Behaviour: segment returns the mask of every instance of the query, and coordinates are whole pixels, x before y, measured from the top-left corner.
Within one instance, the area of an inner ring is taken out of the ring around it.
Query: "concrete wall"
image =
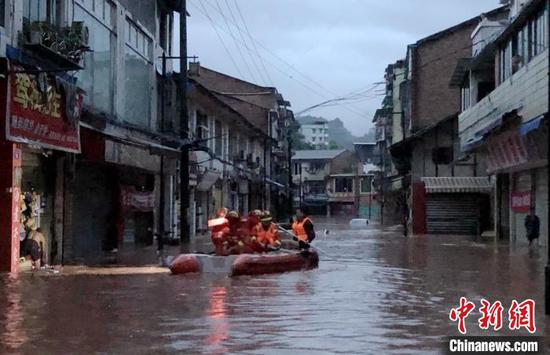
[[[402,115],[401,113],[403,110],[401,103],[401,84],[405,78],[404,73],[406,68],[394,68],[394,75],[395,79],[393,81],[393,112],[392,129],[392,145],[404,139],[402,121]]]
[[[504,114],[518,108],[518,113],[522,118],[524,122],[534,118],[548,111],[548,59],[549,51],[548,48],[521,68],[513,75],[501,84],[491,93],[474,106],[460,114],[459,119],[459,131],[462,149],[470,141],[474,138],[476,133],[501,119]]]
[[[345,151],[330,162],[330,174],[339,174],[354,173],[358,162],[356,157],[354,153],[350,151]]]

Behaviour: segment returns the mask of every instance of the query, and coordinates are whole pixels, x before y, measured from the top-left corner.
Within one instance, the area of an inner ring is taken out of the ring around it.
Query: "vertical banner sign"
[[[13,178],[12,199],[12,219],[11,238],[12,247],[11,270],[17,270],[19,265],[20,243],[20,235],[21,231],[20,218],[21,210],[20,206],[21,194],[20,187],[22,163],[22,152],[20,148],[14,146],[13,153]]]
[[[9,79],[9,117],[7,121],[7,139],[11,141],[37,145],[46,148],[76,153],[80,153],[79,119],[82,107],[83,96],[82,91],[66,83],[62,83],[44,74],[36,75],[23,72],[23,68],[13,65]]]
[[[513,192],[511,197],[512,211],[516,213],[527,213],[530,211],[531,201],[531,192],[527,191],[528,192]]]

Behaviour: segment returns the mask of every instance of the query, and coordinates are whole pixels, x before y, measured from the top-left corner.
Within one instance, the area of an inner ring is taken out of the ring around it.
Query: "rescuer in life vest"
[[[230,211],[227,216],[229,223],[229,230],[225,239],[224,244],[224,248],[228,254],[232,255],[236,255],[248,253],[253,253],[254,251],[249,244],[249,231],[247,227],[247,223],[241,220],[239,213],[235,211]]]
[[[230,231],[230,226],[229,221],[227,217],[228,211],[225,207],[217,211],[216,218],[208,220],[208,226],[211,231],[211,239],[213,244],[215,248],[215,254],[220,256],[222,255],[226,255],[225,247],[225,243]]]
[[[277,250],[281,247],[281,243],[279,239],[279,232],[277,227],[272,221],[273,219],[269,211],[265,211],[260,219],[260,223],[257,224],[254,230],[253,234],[256,242],[259,247],[260,251],[264,252],[269,251]]]
[[[312,222],[308,216],[307,210],[302,207],[296,210],[295,220],[292,225],[292,230],[294,235],[294,239],[298,241],[300,249],[304,250],[308,250],[311,242],[315,239],[315,235],[314,226]]]
[[[247,218],[247,222],[248,236],[246,243],[251,250],[256,253],[261,253],[265,251],[264,247],[257,241],[256,231],[260,222],[263,213],[259,210],[255,210],[250,212]]]

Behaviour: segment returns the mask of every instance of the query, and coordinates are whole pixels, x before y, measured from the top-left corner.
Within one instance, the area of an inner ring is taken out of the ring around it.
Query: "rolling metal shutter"
[[[477,234],[479,217],[479,200],[478,195],[472,194],[452,194],[431,194],[427,195],[426,206],[427,230],[428,234],[444,234],[473,235]]]

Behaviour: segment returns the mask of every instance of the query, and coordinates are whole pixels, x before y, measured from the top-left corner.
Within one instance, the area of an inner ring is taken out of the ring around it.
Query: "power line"
[[[263,80],[266,85],[267,83],[263,74],[260,70],[259,67],[254,59],[254,57],[251,53],[250,51],[247,51],[251,62],[255,69],[259,75],[262,81]],[[237,23],[237,20],[235,16],[228,0],[225,0],[226,7],[228,8],[230,15],[233,20],[234,23]],[[243,32],[240,27],[237,27],[238,32],[243,42],[246,43],[246,41]]]
[[[232,62],[240,76],[243,77],[242,73],[239,68],[230,51],[229,51],[217,29],[216,26],[201,1],[199,1],[199,3],[203,9],[203,14],[209,21],[211,26],[214,30],[218,38],[225,50],[228,56]]]
[[[310,91],[313,92],[322,97],[327,98],[327,95],[319,92],[319,91],[305,83],[296,78],[292,76],[286,71],[282,69],[272,62],[271,62],[265,58],[263,58],[265,61],[282,74],[295,81]],[[358,115],[363,116],[364,116],[364,113],[357,110],[354,110],[348,107],[345,108]],[[192,4],[201,14],[205,16],[207,15],[196,6]],[[233,38],[237,38],[234,35]],[[210,6],[212,6],[211,3]],[[214,26],[216,26],[215,23]]]
[[[276,59],[284,64],[291,69],[300,76],[331,95],[336,95],[338,94],[328,89],[321,84],[311,78],[305,74],[304,74],[297,69],[291,64],[279,56],[264,45],[259,41],[252,38],[260,47]],[[364,116],[364,113],[357,108],[352,109],[351,107],[344,107],[350,111],[359,116]],[[214,9],[214,10],[219,12],[209,1],[205,0],[203,1]],[[321,97],[328,98],[327,94],[320,94],[317,92]],[[298,80],[292,76],[289,76],[291,79]],[[234,26],[239,27],[235,23]]]
[[[268,80],[271,84],[271,86],[274,86],[271,78],[269,75],[269,73],[266,68],[264,62],[259,54],[255,41],[253,39],[243,15],[238,4],[237,0],[233,0],[235,4],[238,13],[242,21],[251,43],[252,43],[255,52],[262,66]]]
[[[228,31],[233,39],[233,41],[242,60],[246,67],[248,72],[255,83],[257,81],[255,76],[252,71],[247,61],[246,60],[241,48],[233,35],[233,32],[225,15],[223,15],[223,12],[219,3],[218,0],[215,0],[216,5],[218,8],[220,14],[222,14],[222,17],[227,27]]]

